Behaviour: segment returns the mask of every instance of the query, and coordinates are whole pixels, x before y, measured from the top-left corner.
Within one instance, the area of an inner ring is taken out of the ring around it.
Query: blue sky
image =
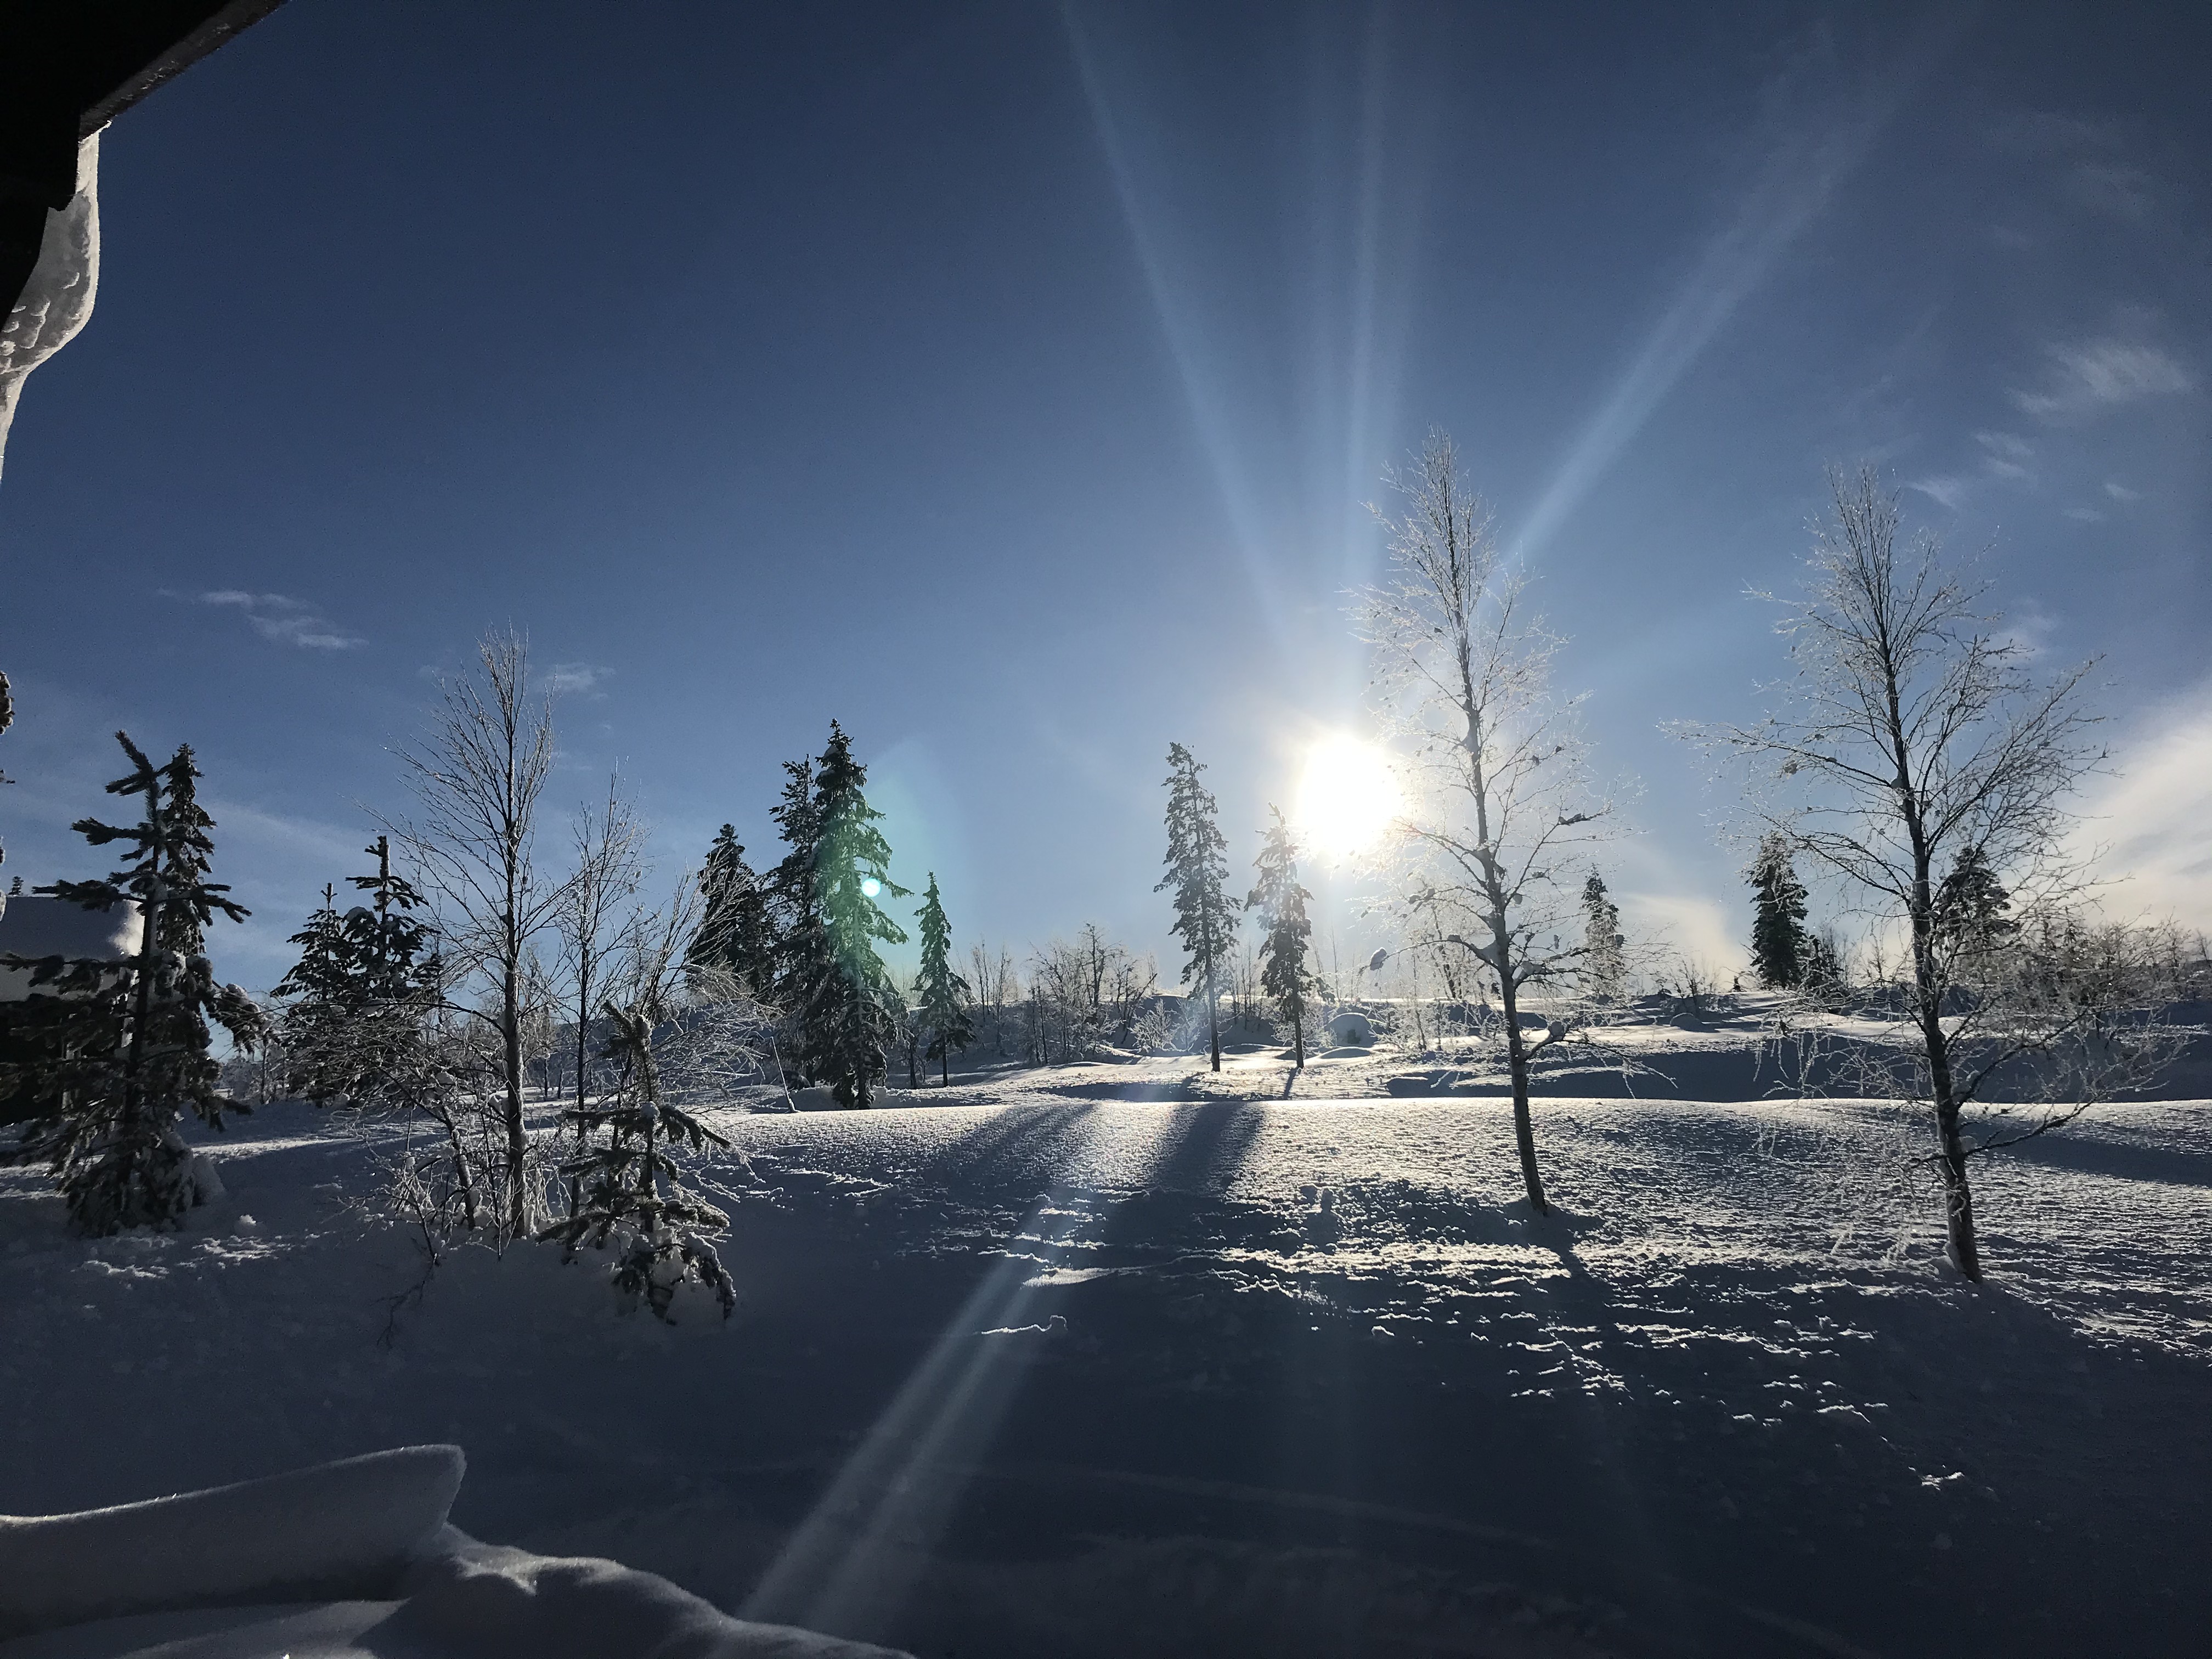
[[[487,627],[520,627],[559,697],[561,809],[621,768],[644,805],[668,876],[729,818],[765,860],[780,760],[819,748],[833,715],[855,736],[908,884],[937,869],[957,933],[1025,946],[1092,920],[1141,948],[1165,946],[1158,787],[1171,739],[1207,761],[1240,860],[1317,732],[1358,726],[1364,671],[1343,596],[1376,569],[1364,503],[1431,424],[1450,429],[1562,633],[1561,689],[1585,692],[1599,769],[1641,784],[1612,872],[1634,916],[1704,955],[1738,952],[1742,889],[1698,765],[1657,723],[1748,714],[1782,658],[1747,586],[1790,583],[1827,460],[1880,460],[1917,520],[1978,548],[2021,629],[2056,661],[2106,653],[2100,696],[2129,775],[2102,796],[2130,901],[2212,922],[2212,878],[2198,850],[2212,764],[2207,375],[2212,373],[2212,114],[2201,93],[2208,29],[2171,7],[861,7],[291,4],[124,118],[104,142],[102,288],[88,331],[28,380],[0,483],[0,656],[22,709],[0,750],[7,871],[34,883],[98,863],[66,830],[114,772],[110,729],[201,752],[225,875],[258,914],[223,950],[225,971],[265,988],[322,882],[358,867],[368,806],[399,805],[390,745]]]

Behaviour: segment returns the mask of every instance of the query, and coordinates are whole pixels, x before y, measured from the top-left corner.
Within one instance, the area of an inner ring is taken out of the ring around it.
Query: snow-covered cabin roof
[[[137,906],[126,901],[106,911],[90,910],[57,897],[14,895],[0,900],[0,957],[11,953],[31,958],[58,955],[72,957],[121,960],[138,950],[140,921]],[[20,1000],[29,990],[29,970],[0,966],[0,1001]]]

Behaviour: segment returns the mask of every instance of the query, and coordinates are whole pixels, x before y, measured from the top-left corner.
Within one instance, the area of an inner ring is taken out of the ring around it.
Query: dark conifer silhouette
[[[906,896],[889,875],[890,850],[877,825],[882,817],[865,799],[866,769],[852,757],[848,734],[833,720],[830,742],[816,761],[787,763],[788,782],[775,816],[790,850],[770,878],[770,900],[779,927],[775,1000],[793,1023],[796,1065],[808,1080],[829,1085],[841,1105],[866,1108],[884,1069],[884,1050],[894,1032],[896,994],[874,946],[878,943],[903,943],[907,935],[876,904],[878,896]]]
[[[1619,908],[1610,899],[1608,890],[1601,878],[1592,872],[1585,881],[1583,896],[1585,939],[1583,954],[1577,970],[1586,996],[1600,1003],[1617,1002],[1625,994],[1626,973],[1624,938],[1620,930]]]
[[[725,823],[714,840],[699,879],[703,903],[700,924],[687,951],[686,961],[693,969],[725,972],[744,991],[764,1002],[772,997],[775,976],[774,927],[771,921],[769,889],[745,862],[744,846],[736,841],[733,826]]]
[[[276,1020],[284,1088],[319,1103],[399,1104],[434,1063],[424,1027],[437,1005],[441,970],[419,892],[392,870],[388,838],[380,835],[366,850],[378,860],[375,872],[347,878],[368,902],[337,913],[333,888],[325,887],[324,905],[290,940],[301,947],[301,957],[274,989],[284,1006]]]
[[[243,1049],[256,1046],[264,1030],[261,1012],[242,990],[216,983],[204,950],[204,928],[216,913],[240,921],[248,915],[210,877],[212,821],[195,799],[198,773],[188,745],[158,769],[124,733],[116,734],[133,769],[107,787],[109,793],[143,798],[142,821],[122,828],[87,817],[72,826],[94,846],[126,842],[128,861],[103,880],[60,882],[35,890],[105,913],[130,902],[138,910],[140,949],[125,961],[52,957],[33,960],[24,1016],[33,1032],[28,1057],[12,1067],[18,1106],[33,1116],[10,1161],[46,1163],[54,1172],[76,1227],[97,1237],[141,1225],[170,1225],[208,1194],[210,1184],[177,1131],[185,1109],[217,1127],[226,1109],[246,1109],[217,1094],[219,1064],[209,1054],[212,1019]]]
[[[940,1083],[949,1084],[949,1055],[975,1041],[969,986],[950,965],[950,931],[933,871],[929,876],[919,921],[921,955],[917,986],[920,1030],[927,1036],[927,1057],[940,1063]]]
[[[1308,1010],[1307,995],[1316,981],[1304,964],[1312,931],[1306,907],[1312,895],[1297,882],[1297,848],[1280,809],[1270,806],[1273,820],[1255,865],[1260,878],[1245,904],[1258,918],[1265,935],[1261,946],[1262,991],[1274,1000],[1283,1017],[1293,1024],[1295,1066],[1302,1071],[1304,1063],[1304,1026]]]
[[[1218,971],[1222,957],[1234,938],[1236,904],[1223,890],[1227,878],[1226,844],[1218,830],[1215,799],[1198,780],[1204,768],[1182,744],[1171,744],[1169,757],[1166,874],[1154,890],[1173,890],[1176,920],[1170,932],[1182,937],[1188,957],[1186,978],[1194,978],[1206,1002],[1212,1069],[1221,1069],[1218,1011]]]
[[[1755,912],[1751,944],[1754,970],[1761,985],[1774,989],[1796,988],[1805,982],[1810,940],[1805,925],[1808,894],[1793,871],[1790,842],[1777,831],[1763,836],[1747,878],[1755,894]]]

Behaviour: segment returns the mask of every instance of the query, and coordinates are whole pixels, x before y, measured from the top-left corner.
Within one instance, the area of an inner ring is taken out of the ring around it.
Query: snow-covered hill
[[[2200,1653],[2211,1625],[2212,1475],[2212,1106],[2183,1102],[2117,1107],[1985,1172],[1981,1190],[1991,1283],[1969,1290],[1936,1261],[1929,1215],[1862,1177],[1898,1130],[1877,1106],[1546,1099],[1539,1132],[1561,1216],[1536,1220],[1518,1204],[1506,1108],[1497,1099],[1237,1099],[1183,1060],[1002,1077],[994,1105],[721,1118],[740,1150],[709,1169],[745,1303],[727,1327],[699,1305],[674,1329],[617,1313],[596,1267],[538,1249],[458,1252],[412,1303],[417,1260],[405,1235],[361,1217],[366,1149],[304,1107],[270,1108],[213,1142],[230,1196],[178,1234],[77,1242],[33,1178],[10,1176],[0,1224],[0,1510],[80,1509],[410,1442],[457,1441],[471,1462],[453,1520],[476,1536],[657,1571],[730,1611],[890,1643],[922,1655]]]

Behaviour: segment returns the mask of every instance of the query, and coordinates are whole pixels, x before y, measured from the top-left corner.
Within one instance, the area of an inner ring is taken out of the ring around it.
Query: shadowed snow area
[[[988,1105],[719,1118],[738,1147],[708,1169],[744,1302],[728,1326],[693,1304],[674,1329],[617,1312],[597,1258],[564,1268],[550,1249],[457,1252],[380,1345],[388,1304],[418,1277],[406,1235],[360,1218],[365,1148],[302,1106],[277,1106],[210,1140],[229,1194],[176,1234],[79,1242],[33,1179],[10,1175],[0,1223],[0,1510],[79,1510],[410,1442],[457,1441],[471,1464],[453,1519],[471,1534],[551,1554],[613,1556],[746,1615],[945,1656],[2201,1653],[2211,1628],[2212,1109],[2202,1102],[2118,1105],[1980,1172],[1990,1284],[1968,1289],[1939,1264],[1930,1206],[1869,1176],[1893,1164],[1903,1128],[1876,1104],[1544,1099],[1537,1128],[1559,1215],[1536,1220],[1519,1201],[1507,1104],[1493,1098],[1175,1098],[1231,1087],[1180,1062],[1024,1073]]]

